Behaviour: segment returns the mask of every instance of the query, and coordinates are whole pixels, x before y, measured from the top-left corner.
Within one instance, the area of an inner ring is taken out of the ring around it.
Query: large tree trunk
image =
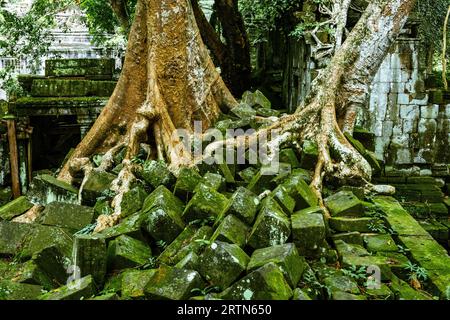
[[[82,169],[87,176],[91,170],[106,170],[113,164],[112,155],[122,146],[126,146],[128,151],[124,163],[124,168],[113,185],[117,195],[112,203],[116,213],[111,216],[100,216],[97,228],[101,229],[115,223],[120,217],[121,195],[127,191],[134,178],[135,165],[130,161],[138,152],[143,143],[150,143],[154,154],[168,162],[174,171],[184,165],[192,165],[194,160],[173,132],[180,127],[192,132],[194,120],[202,120],[204,129],[209,127],[217,118],[221,110],[235,106],[236,102],[227,89],[215,68],[201,39],[189,0],[140,0],[131,34],[124,68],[116,89],[108,104],[89,133],[80,144],[60,174],[60,178],[67,180]],[[244,140],[236,139],[214,142],[213,146],[221,147],[227,143],[240,147],[257,139],[271,130],[280,130],[279,138],[270,142],[269,147],[283,143],[294,143],[306,139],[318,142],[320,154],[312,185],[320,200],[323,178],[337,179],[340,183],[370,183],[371,169],[368,163],[349,143],[342,132],[342,127],[352,127],[354,119],[350,114],[354,107],[364,105],[370,83],[393,42],[399,34],[416,0],[378,0],[370,3],[360,20],[333,58],[330,64],[317,79],[310,96],[293,115],[283,117]],[[88,158],[101,151],[108,151],[99,168],[93,169]]]

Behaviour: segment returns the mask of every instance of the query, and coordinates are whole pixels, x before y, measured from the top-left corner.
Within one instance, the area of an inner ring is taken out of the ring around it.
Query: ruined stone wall
[[[425,88],[420,71],[418,41],[414,39],[400,39],[395,44],[385,59],[372,84],[368,108],[368,112],[360,117],[360,124],[376,135],[376,153],[379,158],[384,160],[388,165],[407,166],[418,166],[422,169],[427,170],[432,169],[433,165],[446,164],[450,163],[450,153],[449,149],[450,135],[449,125],[450,121],[450,104],[446,104],[441,101],[433,101]]]

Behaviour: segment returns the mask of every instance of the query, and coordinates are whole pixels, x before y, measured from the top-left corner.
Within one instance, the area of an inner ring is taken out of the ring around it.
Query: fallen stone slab
[[[30,224],[17,223],[15,222],[0,221],[0,256],[16,255],[20,252],[28,240],[28,238],[34,227]]]
[[[197,270],[198,268],[198,264],[200,260],[198,255],[196,253],[192,252],[190,252],[181,260],[174,266],[177,268],[182,269],[193,270]]]
[[[295,290],[294,288],[292,300],[312,300],[310,296],[303,290],[299,288],[296,288]]]
[[[148,282],[144,289],[146,298],[156,300],[185,300],[192,296],[192,290],[198,288],[204,288],[204,283],[197,271],[180,269],[164,266],[158,269]]]
[[[29,236],[29,239],[23,247],[22,251],[20,252],[23,257],[32,257],[36,253],[40,252],[46,248],[53,246],[56,246],[64,256],[70,258],[72,253],[73,236],[70,230],[57,227],[40,225],[36,224],[32,224],[33,228]]]
[[[286,214],[290,215],[293,213],[296,206],[296,200],[292,197],[290,196],[288,190],[283,186],[281,185],[272,191],[272,195],[275,200],[276,200]]]
[[[201,183],[203,179],[200,175],[195,169],[191,168],[182,168],[179,173],[174,189],[174,194],[181,199],[185,200],[189,199],[191,195],[192,195],[197,184]]]
[[[288,300],[292,297],[293,292],[280,269],[275,263],[269,263],[252,272],[245,277],[238,281],[218,295],[219,298],[227,300]]]
[[[151,211],[147,213],[147,217],[144,223],[143,228],[151,237],[157,241],[163,241],[167,244],[170,244],[184,229],[185,225],[181,217],[178,212],[170,209],[155,208]]]
[[[145,298],[145,288],[151,279],[157,271],[157,269],[151,269],[149,270],[128,270],[124,272],[122,276],[121,289],[121,295],[123,298],[140,299]]]
[[[301,168],[308,169],[314,169],[318,159],[319,153],[317,144],[311,141],[307,140],[305,140],[302,146],[300,165]]]
[[[370,233],[375,231],[375,229],[380,229],[383,225],[382,221],[376,218],[372,217],[350,218],[352,217],[333,217],[329,219],[329,226],[334,230],[340,232],[353,232]]]
[[[24,213],[30,209],[33,205],[25,196],[22,196],[8,203],[0,208],[0,220],[11,220],[16,217],[23,214]]]
[[[258,249],[254,251],[248,264],[247,269],[250,272],[263,266],[270,262],[275,263],[280,269],[284,275],[287,281],[292,288],[296,287],[305,269],[306,262],[304,258],[299,256],[296,246],[292,243],[278,245],[262,249]]]
[[[52,202],[46,206],[44,210],[40,215],[36,221],[37,222],[44,225],[54,226],[73,230],[78,231],[82,229],[93,222],[94,218],[94,210],[92,207],[88,207],[74,204],[70,204],[61,202]]]
[[[274,200],[266,202],[260,211],[255,223],[249,236],[247,242],[252,248],[257,249],[286,243],[291,233],[291,224],[288,217],[284,214],[282,210]]]
[[[170,266],[174,266],[190,253],[193,252],[199,254],[202,247],[202,242],[211,238],[213,232],[212,228],[208,226],[204,226],[198,229],[192,226],[187,226],[183,231],[172,243],[168,245],[158,258],[160,262]]]
[[[335,241],[337,240],[341,240],[347,243],[352,244],[356,244],[362,246],[364,245],[363,238],[360,232],[355,231],[353,232],[347,232],[335,234],[330,237]]]
[[[229,206],[230,202],[225,196],[214,190],[209,188],[201,188],[198,192],[197,191],[187,205],[182,215],[183,220],[187,223],[192,222],[196,220],[205,220],[210,219],[214,221],[218,220],[222,216],[224,215]]]
[[[246,269],[250,259],[244,251],[240,247],[235,244],[231,244],[219,241],[215,241],[209,246],[205,250],[199,258],[198,271],[202,277],[210,283],[221,288],[226,288],[236,280]]]
[[[91,171],[87,178],[85,176],[85,180],[81,190],[81,204],[85,205],[94,206],[97,200],[97,198],[101,197],[103,193],[109,191],[112,182],[116,179],[115,175],[107,172],[101,171],[102,172],[95,171]]]
[[[363,215],[364,209],[361,201],[350,191],[340,191],[325,199],[324,201],[329,210],[331,215],[336,217],[341,216],[354,216],[359,217]]]
[[[171,191],[164,186],[159,186],[145,199],[142,210],[143,213],[149,212],[156,208],[160,208],[162,209],[176,212],[180,217],[184,209],[184,203],[180,199],[173,195]]]
[[[69,184],[62,181],[58,180],[52,176],[46,174],[39,176],[34,178],[30,186],[30,189],[27,194],[27,198],[34,204],[39,204],[45,206],[53,202],[62,202],[67,203],[78,204],[78,190],[74,187]]]
[[[241,247],[245,247],[246,243],[247,234],[250,228],[244,223],[236,217],[231,214],[225,217],[217,228],[212,237],[211,236],[211,241],[216,241],[216,240],[229,243],[233,243]]]
[[[19,268],[18,272],[14,276],[14,282],[26,284],[35,285],[41,286],[44,290],[50,290],[60,286],[60,284],[58,284],[48,277],[47,274],[40,269],[33,260],[28,260],[22,264]]]
[[[95,293],[95,289],[94,282],[92,276],[88,275],[88,276],[75,280],[71,282],[64,286],[49,292],[39,296],[38,299],[41,300],[78,300],[91,298]]]
[[[356,295],[360,295],[360,291],[357,284],[354,280],[347,276],[339,274],[334,274],[324,278],[323,282],[329,291],[332,297],[334,293],[339,292],[344,292]]]
[[[79,272],[81,277],[92,275],[94,281],[97,286],[101,286],[104,282],[107,270],[107,245],[105,239],[97,234],[92,234],[88,235],[76,235],[74,240],[73,251],[73,265]]]
[[[176,180],[175,176],[171,173],[167,166],[167,164],[163,161],[157,161],[154,160],[150,161],[144,162],[143,169],[139,174],[143,179],[145,181],[149,184],[154,188],[158,188],[160,186],[164,186],[168,188],[172,188],[175,184]]]
[[[231,203],[228,209],[227,214],[231,214],[242,220],[244,222],[251,225],[254,221],[259,203],[259,200],[255,194],[249,190],[243,187],[238,187],[234,193],[231,198]]]
[[[52,283],[52,287],[59,286],[67,281],[68,276],[67,269],[70,259],[62,253],[60,249],[56,246],[50,246],[34,254],[29,262],[32,262],[44,275],[50,279]]]
[[[125,235],[121,235],[114,240],[109,243],[107,256],[108,266],[108,270],[120,270],[128,268],[132,268],[141,266],[149,262],[151,255],[151,249],[145,243]]]
[[[311,207],[316,207],[318,204],[318,199],[317,197],[309,186],[304,180],[300,179],[299,178],[298,182],[295,187],[296,188],[293,197],[296,201],[296,205],[295,210],[299,210]]]
[[[432,297],[431,297],[425,293],[414,289],[405,282],[397,277],[393,277],[391,281],[388,285],[391,291],[394,293],[397,300],[432,300]]]
[[[141,231],[141,226],[143,225],[146,216],[140,212],[138,212],[128,217],[123,220],[118,224],[112,227],[105,229],[99,233],[108,242],[122,235],[126,235],[135,239],[140,240],[144,240],[144,237]]]
[[[318,253],[319,250],[323,245],[326,235],[326,228],[324,219],[322,214],[318,214],[316,213],[312,214],[305,212],[299,212],[291,215],[293,240],[298,250],[301,255],[312,256]]]
[[[110,80],[113,75],[115,67],[115,63],[114,59],[48,59],[46,63],[45,73],[46,77],[80,77],[95,78],[101,76],[108,76]]]
[[[381,283],[379,287],[380,288],[367,288],[365,291],[365,295],[367,296],[368,300],[394,300],[395,296],[395,295],[389,288],[386,284],[382,283]]]
[[[398,252],[398,248],[394,240],[390,235],[386,234],[368,234],[370,235],[365,235],[364,238],[365,245],[368,250],[369,251],[374,253],[379,252]]]
[[[131,215],[139,211],[143,206],[144,201],[148,195],[143,186],[139,185],[124,193],[122,198],[121,207],[121,217],[126,217]]]
[[[225,190],[226,183],[226,179],[221,175],[216,173],[207,172],[203,177],[203,181],[201,183],[212,189],[216,191],[221,192]]]
[[[345,301],[360,300],[367,300],[365,296],[361,295],[357,295],[346,292],[340,291],[334,291],[331,296],[331,300]]]

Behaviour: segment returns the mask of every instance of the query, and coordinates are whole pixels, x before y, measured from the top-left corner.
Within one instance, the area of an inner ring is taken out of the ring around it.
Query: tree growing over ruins
[[[59,178],[68,182],[80,173],[86,177],[93,171],[110,170],[114,154],[125,146],[126,152],[122,169],[112,187],[116,194],[113,203],[114,215],[99,217],[98,230],[113,224],[120,219],[122,195],[127,192],[135,179],[135,173],[139,165],[132,161],[143,147],[154,158],[166,161],[175,174],[182,166],[195,166],[199,160],[193,158],[180,139],[173,135],[174,130],[181,128],[193,133],[195,121],[201,121],[205,129],[212,126],[222,112],[226,112],[239,104],[231,94],[214,65],[200,34],[190,1],[186,0],[138,0],[135,17],[130,33],[126,58],[123,70],[114,93],[94,125],[75,151],[60,173]],[[339,183],[358,183],[374,188],[370,183],[372,170],[367,161],[349,142],[343,132],[352,132],[355,119],[355,107],[364,107],[369,85],[393,42],[399,34],[415,4],[415,0],[378,0],[370,2],[356,25],[331,60],[330,65],[317,77],[310,95],[294,114],[283,116],[245,139],[234,139],[214,142],[217,149],[226,144],[238,147],[252,142],[272,130],[278,129],[282,135],[273,144],[295,144],[307,139],[317,142],[319,148],[319,156],[311,186],[320,199],[324,179],[333,180]],[[94,168],[91,161],[92,155],[100,153],[105,154],[99,167]]]

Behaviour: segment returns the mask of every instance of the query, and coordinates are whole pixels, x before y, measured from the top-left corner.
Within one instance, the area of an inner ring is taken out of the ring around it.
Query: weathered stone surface
[[[190,197],[198,183],[202,182],[202,178],[196,170],[192,168],[181,168],[178,178],[176,182],[174,190],[174,194],[178,197],[182,199],[186,199]]]
[[[220,298],[227,300],[287,300],[291,298],[293,293],[289,285],[286,281],[283,274],[277,265],[273,263],[269,263],[254,271],[234,284],[219,295]]]
[[[118,224],[112,227],[106,229],[98,233],[108,241],[112,240],[116,238],[121,235],[126,235],[133,238],[140,240],[144,239],[141,231],[141,227],[143,224],[146,216],[138,212],[128,217],[123,220]]]
[[[213,190],[221,192],[225,190],[226,183],[226,179],[221,175],[216,173],[207,172],[203,177],[203,182],[201,183],[205,185],[208,187],[212,188]]]
[[[51,281],[52,289],[58,284],[66,283],[68,277],[67,268],[67,263],[69,260],[67,256],[65,256],[57,246],[50,246],[36,253],[32,256],[32,260],[30,260],[39,270],[41,272]]]
[[[398,277],[394,277],[390,283],[389,285],[390,289],[395,295],[397,300],[432,300],[432,298],[422,292],[416,290],[410,287],[407,283],[402,280],[397,278]]]
[[[59,286],[56,282],[51,280],[49,276],[39,268],[33,260],[28,260],[19,267],[19,271],[14,275],[14,282],[26,284],[42,286],[43,290],[50,290],[55,288]]]
[[[303,290],[299,288],[297,288],[293,291],[293,295],[292,300],[312,300],[307,293]]]
[[[274,188],[274,184],[272,180],[272,175],[268,175],[263,172],[264,168],[261,168],[252,178],[247,187],[248,189],[256,194],[260,194],[265,191],[267,190],[271,190]]]
[[[144,163],[143,170],[140,174],[145,181],[150,184],[153,188],[157,188],[162,185],[168,188],[172,188],[175,183],[176,179],[172,173],[169,170],[166,163],[162,161],[156,161],[152,160]]]
[[[288,163],[291,167],[292,169],[301,167],[300,166],[300,163],[298,159],[295,151],[291,148],[286,148],[288,149],[283,149],[280,151],[279,160],[281,162]]]
[[[360,295],[357,295],[341,291],[334,291],[332,294],[331,299],[340,301],[341,300],[347,301],[356,300],[367,300],[364,296]]]
[[[116,81],[92,81],[81,79],[34,79],[31,89],[31,96],[36,97],[110,97],[116,85]]]
[[[34,300],[41,295],[42,291],[42,287],[38,285],[27,284],[15,282],[7,280],[2,280],[0,283],[0,300]]]
[[[342,257],[348,255],[365,256],[369,256],[370,254],[363,246],[363,245],[356,244],[352,244],[345,242],[341,240],[335,240],[335,246],[337,250],[340,257]]]
[[[179,269],[168,267],[160,267],[151,278],[144,289],[146,298],[158,300],[186,300],[192,295],[191,291],[196,288],[202,288],[204,285],[200,276],[197,271]]]
[[[199,257],[196,253],[192,252],[190,252],[181,260],[175,265],[175,268],[191,270],[196,270],[198,269]]]
[[[334,274],[324,278],[324,285],[329,289],[331,294],[333,295],[333,293],[338,292],[346,292],[352,294],[358,295],[360,292],[357,284],[354,280],[347,276],[338,274]]]
[[[266,98],[262,92],[258,90],[254,91],[253,93],[249,91],[244,92],[243,96],[242,97],[242,103],[244,103],[250,106],[251,107],[257,107],[255,106],[261,107],[267,109],[271,109],[271,104],[270,100]]]
[[[88,276],[75,280],[64,286],[39,296],[39,300],[77,300],[86,299],[92,297],[95,293],[95,289],[94,282],[92,276],[88,275]]]
[[[246,243],[247,234],[250,228],[244,223],[233,215],[230,214],[224,218],[214,233],[211,239],[212,241],[216,241],[216,240],[229,243],[234,243],[240,247],[244,247]]]
[[[48,247],[55,246],[59,249],[63,255],[70,258],[72,251],[72,244],[73,240],[71,232],[67,230],[58,227],[48,226],[33,224],[33,227],[29,235],[29,239],[23,247],[21,254],[24,257],[31,257],[35,253],[39,252]]]
[[[111,270],[119,270],[127,268],[131,268],[141,266],[147,263],[151,256],[151,249],[144,243],[140,241],[125,235],[122,235],[117,238],[109,243],[108,250],[108,268]]]
[[[304,258],[299,256],[298,252],[295,245],[291,243],[287,244],[277,245],[271,247],[260,249],[254,251],[248,264],[247,269],[250,272],[263,266],[270,262],[272,262],[279,266],[280,269],[283,273],[287,281],[292,288],[296,287],[305,268],[306,263]]]
[[[374,253],[379,252],[397,252],[398,248],[393,239],[390,235],[386,234],[374,234],[372,235],[368,235],[364,236],[364,240],[366,247],[369,251]]]
[[[27,194],[28,199],[35,204],[46,205],[53,202],[60,202],[78,204],[78,190],[72,186],[64,182],[58,180],[52,176],[45,174],[34,178],[31,184],[30,189]]]
[[[252,224],[255,218],[259,201],[255,194],[249,190],[243,187],[239,187],[235,192],[230,199],[231,203],[227,212],[229,214],[234,215],[240,219],[245,223]]]
[[[246,103],[242,103],[235,107],[230,112],[242,119],[251,119],[255,117],[256,115],[256,110],[254,110],[251,106]]]
[[[360,232],[354,231],[356,232],[353,232],[339,233],[331,236],[332,239],[336,241],[337,240],[341,240],[347,243],[352,244],[356,244],[362,246],[363,246],[363,237],[362,237]]]
[[[295,209],[297,210],[306,209],[304,208],[314,207],[318,205],[318,199],[307,183],[303,180],[299,179],[297,184],[296,187],[296,191],[293,196],[293,197],[296,201],[296,205]]]
[[[302,146],[301,159],[300,163],[300,167],[306,169],[314,169],[315,165],[316,165],[319,153],[318,150],[318,145],[313,142],[309,141],[305,141]]]
[[[115,293],[108,293],[103,295],[102,295],[87,299],[88,300],[106,301],[109,300],[120,300],[120,297]]]
[[[47,77],[85,77],[108,76],[111,78],[113,74],[115,66],[115,62],[114,59],[50,59],[46,61],[46,68],[45,72]]]
[[[139,185],[126,192],[123,195],[121,205],[121,216],[126,217],[137,212],[141,209],[146,198],[147,194],[144,188],[140,185]]]
[[[12,222],[0,221],[0,255],[14,255],[18,253],[22,249],[26,242],[27,238],[33,229],[33,225]]]
[[[55,226],[72,230],[77,231],[82,229],[86,226],[92,223],[94,218],[94,212],[93,208],[79,205],[59,202],[52,202],[46,206],[44,210],[39,217],[37,222],[44,225]]]
[[[182,215],[183,220],[186,222],[190,222],[201,219],[213,219],[215,220],[221,217],[226,211],[229,205],[229,200],[225,196],[214,190],[209,188],[201,188],[192,198],[187,205]]]
[[[257,249],[285,243],[291,234],[291,226],[288,218],[276,202],[272,200],[265,203],[265,204],[260,211],[252,230],[248,238],[248,244],[255,249]]]
[[[158,259],[162,263],[172,266],[176,264],[192,251],[198,255],[202,246],[201,240],[209,239],[212,235],[212,231],[211,227],[207,226],[202,227],[198,229],[192,226],[187,226],[183,231],[161,254]]]
[[[288,190],[283,186],[281,185],[271,192],[273,197],[278,203],[282,208],[285,213],[289,215],[292,214],[296,206],[296,202],[294,198],[290,196]]]
[[[148,270],[129,270],[124,272],[122,278],[121,289],[121,293],[122,297],[136,299],[140,299],[145,297],[145,288],[151,279],[157,271],[156,269],[152,269]]]
[[[203,278],[212,284],[218,286],[223,289],[226,288],[236,280],[247,267],[247,265],[250,259],[244,251],[240,247],[235,244],[231,244],[218,241],[214,241],[211,245],[207,247],[204,253],[199,257],[198,270]]]
[[[326,233],[326,229],[324,220],[322,214],[310,214],[303,212],[299,212],[291,216],[292,226],[292,230],[293,240],[298,250],[301,255],[314,255],[322,245],[325,239]]]
[[[79,235],[75,236],[73,250],[74,267],[80,272],[80,276],[83,277],[91,274],[96,285],[100,286],[103,284],[107,269],[107,245],[104,238],[95,234],[90,235]]]
[[[366,289],[365,294],[368,298],[370,300],[393,300],[395,297],[394,293],[392,292],[386,284],[381,283],[379,288]]]
[[[363,213],[363,206],[360,200],[350,191],[341,191],[329,197],[324,200],[325,204],[328,208],[332,216],[361,216]]]
[[[172,242],[184,229],[185,225],[178,211],[166,208],[161,208],[155,207],[148,213],[143,228],[150,234],[153,239],[157,240],[161,240],[168,244]]]
[[[85,205],[90,205],[92,206],[96,204],[97,198],[101,197],[103,192],[109,190],[112,182],[117,177],[113,174],[106,172],[102,172],[92,171],[86,179],[81,191],[81,203]]]
[[[27,198],[25,196],[21,196],[5,205],[0,208],[0,219],[6,220],[10,220],[17,216],[18,216],[24,213],[33,206],[33,204],[29,202]]]
[[[379,220],[375,218],[369,217],[356,218],[344,217],[334,217],[329,220],[329,224],[331,228],[337,231],[342,232],[358,232],[369,233],[374,231],[370,226],[376,226],[381,225]]]
[[[182,201],[172,194],[170,190],[163,186],[158,186],[145,200],[143,206],[142,212],[144,213],[149,212],[156,208],[159,209],[163,209],[173,211],[180,215],[181,215],[184,209],[184,205]]]

